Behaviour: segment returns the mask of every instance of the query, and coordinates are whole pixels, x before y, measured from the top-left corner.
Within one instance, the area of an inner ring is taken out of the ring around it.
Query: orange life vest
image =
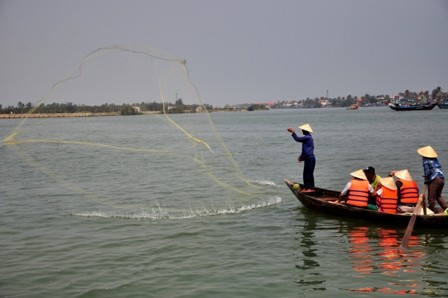
[[[351,181],[351,185],[348,191],[348,195],[347,199],[346,204],[352,206],[365,208],[368,204],[369,192],[369,182],[365,180],[352,179]]]
[[[389,213],[394,214],[397,212],[398,198],[398,191],[389,189],[383,186],[381,195],[378,197],[379,211],[381,211],[385,213]]]
[[[403,184],[400,188],[400,203],[403,204],[417,204],[419,195],[419,190],[416,182],[414,181],[408,181],[399,179],[399,181]]]

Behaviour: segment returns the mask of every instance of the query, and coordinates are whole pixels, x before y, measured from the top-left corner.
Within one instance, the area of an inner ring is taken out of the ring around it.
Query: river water
[[[448,244],[446,231],[414,231],[408,250],[398,250],[405,229],[360,221],[346,220],[312,212],[301,205],[283,183],[284,178],[301,181],[302,164],[297,164],[300,146],[285,129],[309,122],[313,128],[317,160],[315,174],[316,186],[340,190],[349,179],[349,172],[371,165],[375,167],[379,175],[386,175],[389,171],[407,168],[422,188],[422,167],[417,148],[430,144],[439,154],[439,159],[447,172],[448,111],[396,112],[383,107],[349,111],[345,109],[311,109],[176,115],[168,119],[161,116],[99,117],[95,118],[6,120],[0,121],[1,188],[0,207],[0,297],[368,297],[389,297],[395,294],[414,294],[431,297],[448,295]]]

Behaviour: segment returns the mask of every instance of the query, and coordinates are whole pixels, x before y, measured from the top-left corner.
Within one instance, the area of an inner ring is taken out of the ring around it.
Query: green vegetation
[[[363,96],[355,96],[349,95],[345,97],[329,98],[323,97],[311,99],[310,98],[299,100],[278,101],[278,102],[270,105],[270,107],[274,109],[293,108],[310,108],[333,107],[349,107],[355,104],[366,107],[371,106],[384,106],[397,99],[403,99],[416,102],[425,102],[435,101],[439,102],[444,100],[444,98],[448,98],[448,93],[444,93],[441,87],[437,87],[430,92],[428,91],[412,92],[408,90],[399,93],[395,96],[391,97],[388,95],[372,95],[366,94]]]
[[[249,111],[266,110],[270,109],[265,105],[257,104],[252,104],[254,105],[250,105],[247,109]]]
[[[66,103],[61,103],[41,104],[36,107],[29,102],[25,104],[21,101],[15,106],[2,107],[0,103],[0,114],[15,114],[38,113],[42,114],[63,113],[102,113],[122,115],[139,115],[148,112],[153,112],[173,114],[178,113],[193,113],[205,111],[214,111],[213,106],[209,105],[192,105],[184,104],[180,97],[175,103],[143,102],[139,103],[118,105],[114,104],[105,104],[98,106],[77,105],[70,102]],[[329,98],[323,97],[311,99],[310,98],[297,100],[279,100],[275,103],[257,104],[249,104],[227,105],[223,108],[214,110],[233,111],[250,111],[265,110],[270,108],[275,109],[302,108],[339,107],[349,107],[354,104],[362,106],[382,106],[388,104],[396,99],[403,99],[422,102],[435,101],[439,102],[448,99],[448,93],[444,93],[441,87],[437,87],[430,92],[428,91],[412,92],[407,90],[391,98],[389,95],[372,95],[366,94],[362,97],[349,95],[345,97]]]
[[[118,105],[114,104],[107,104],[90,106],[84,105],[77,105],[70,102],[66,103],[58,103],[44,104],[42,103],[36,107],[30,102],[26,104],[20,102],[15,106],[2,107],[0,104],[0,114],[14,114],[37,113],[41,114],[64,113],[115,113],[121,115],[140,115],[146,111],[151,112],[157,112],[161,113],[165,110],[166,113],[193,113],[205,110],[212,110],[214,107],[207,105],[203,106],[195,105],[187,105],[183,103],[182,99],[177,99],[175,103],[161,103],[155,102],[127,104]]]

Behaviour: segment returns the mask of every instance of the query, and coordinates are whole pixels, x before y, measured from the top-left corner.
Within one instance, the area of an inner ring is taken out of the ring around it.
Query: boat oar
[[[423,193],[419,195],[418,201],[416,206],[413,212],[410,220],[406,229],[401,243],[400,248],[406,248],[408,245],[410,237],[412,233],[416,218],[419,213],[422,203],[425,198],[425,193],[427,188],[426,184]]]

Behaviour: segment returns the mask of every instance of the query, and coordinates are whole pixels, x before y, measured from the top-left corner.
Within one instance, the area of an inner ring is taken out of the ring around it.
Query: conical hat
[[[400,179],[408,181],[413,181],[412,177],[407,169],[403,170],[401,170],[394,173],[395,176]]]
[[[397,188],[397,187],[393,178],[391,177],[384,177],[386,178],[381,178],[380,181],[381,185],[387,188],[392,190],[396,190]]]
[[[313,131],[310,125],[309,124],[305,124],[298,127],[298,128],[302,130],[309,131],[307,132],[313,133]]]
[[[418,154],[419,154],[424,157],[430,158],[434,158],[438,157],[438,155],[435,151],[431,146],[425,146],[427,147],[422,147],[417,150]]]
[[[350,173],[350,175],[356,178],[364,180],[367,180],[367,178],[363,170],[361,169],[362,170],[358,170],[354,172]]]

